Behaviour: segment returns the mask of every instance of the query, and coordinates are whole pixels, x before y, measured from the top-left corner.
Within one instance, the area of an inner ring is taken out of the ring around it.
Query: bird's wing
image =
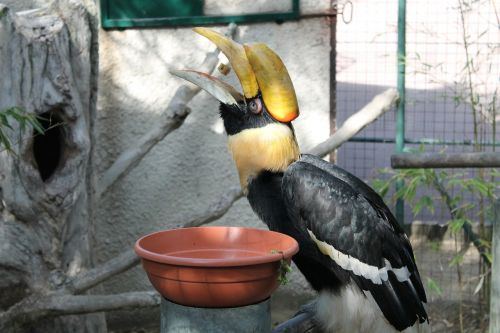
[[[345,181],[331,172],[324,166],[301,159],[290,166],[285,173],[282,182],[282,192],[289,215],[292,222],[306,228],[310,238],[314,241],[322,253],[329,258],[329,269],[341,274],[348,273],[351,279],[363,290],[370,293],[389,322],[396,328],[401,330],[414,324],[417,319],[422,322],[428,319],[423,304],[425,296],[408,240],[404,234],[399,232],[383,213],[387,208],[381,198],[372,196],[377,194],[366,185],[356,184],[361,181],[353,176],[356,180]],[[366,193],[370,193],[370,198],[365,197]]]
[[[366,199],[377,213],[377,215],[387,223],[394,231],[398,236],[399,240],[398,244],[402,246],[405,250],[404,253],[408,255],[408,260],[406,261],[415,277],[414,282],[414,286],[420,298],[423,302],[427,302],[425,291],[421,281],[420,275],[416,266],[412,247],[404,231],[394,216],[381,197],[369,186],[362,180],[345,170],[314,155],[306,154],[301,155],[301,161],[311,164],[319,168],[346,183],[352,188],[353,188],[362,196]]]

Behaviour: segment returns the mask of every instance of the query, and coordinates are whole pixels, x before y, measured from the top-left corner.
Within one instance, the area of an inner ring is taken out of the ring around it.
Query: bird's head
[[[242,188],[245,192],[249,181],[259,173],[263,171],[283,172],[289,164],[298,159],[300,153],[291,122],[299,115],[298,105],[293,85],[286,68],[277,54],[263,43],[249,44],[242,45],[210,29],[204,28],[195,28],[194,31],[209,39],[225,54],[240,82],[243,94],[224,82],[210,75],[191,70],[170,70],[173,74],[194,83],[220,101],[220,112],[228,138],[229,147],[238,170]]]

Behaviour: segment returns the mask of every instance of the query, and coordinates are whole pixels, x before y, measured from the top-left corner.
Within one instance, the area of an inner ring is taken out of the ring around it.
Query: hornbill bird
[[[429,326],[425,305],[426,297],[409,240],[391,212],[378,194],[362,181],[346,171],[315,156],[300,153],[291,121],[299,115],[297,99],[287,70],[279,56],[263,43],[247,44],[242,45],[210,29],[196,27],[194,31],[209,39],[226,55],[242,86],[243,94],[224,82],[210,75],[190,70],[171,70],[173,74],[196,84],[220,101],[220,112],[228,138],[229,148],[237,168],[242,189],[255,213],[272,230],[290,235],[298,241],[300,250],[293,260],[312,287],[319,292],[315,310],[315,318],[325,332],[371,332],[420,331]]]

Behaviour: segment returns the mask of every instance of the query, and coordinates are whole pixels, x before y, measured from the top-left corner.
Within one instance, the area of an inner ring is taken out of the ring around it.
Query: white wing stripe
[[[389,261],[385,258],[385,267],[379,268],[375,266],[369,265],[336,249],[331,245],[325,242],[318,240],[312,231],[308,229],[309,234],[323,254],[328,255],[338,265],[343,269],[351,271],[356,275],[361,276],[372,281],[375,284],[382,284],[382,281],[388,281],[388,270],[392,271],[395,275],[398,281],[401,282],[408,280],[410,276],[410,272],[406,266],[399,268],[393,268]]]

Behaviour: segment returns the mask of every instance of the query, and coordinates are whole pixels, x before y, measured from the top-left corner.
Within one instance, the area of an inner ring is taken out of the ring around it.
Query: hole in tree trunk
[[[54,173],[58,167],[61,161],[64,136],[62,122],[59,116],[56,114],[57,110],[44,113],[40,116],[43,118],[40,122],[44,130],[44,134],[42,135],[34,132],[33,151],[37,168],[43,181],[47,181]]]

